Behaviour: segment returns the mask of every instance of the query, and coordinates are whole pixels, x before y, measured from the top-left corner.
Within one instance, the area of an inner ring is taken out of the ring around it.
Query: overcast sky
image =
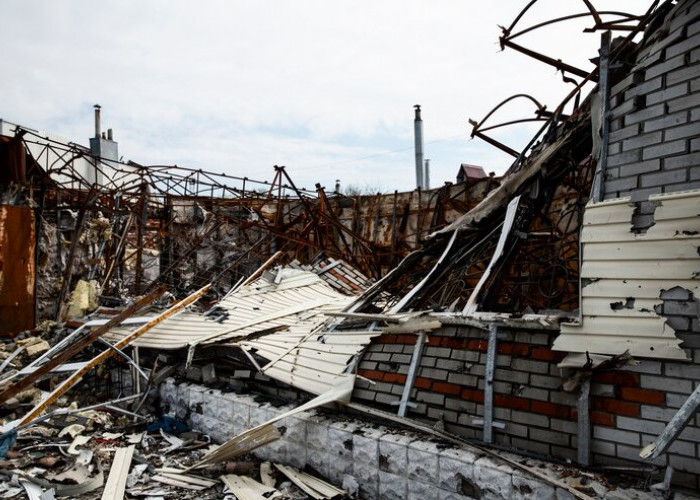
[[[336,0],[118,1],[7,1],[3,2],[0,30],[3,36],[3,56],[0,60],[0,118],[86,144],[93,133],[93,103],[102,104],[103,130],[113,127],[122,157],[146,165],[178,165],[271,181],[275,164],[284,165],[298,187],[312,188],[316,181],[331,189],[336,179],[367,189],[387,191],[414,189],[413,104],[423,105],[425,157],[430,158],[432,187],[454,180],[460,162],[481,165],[488,171],[503,172],[512,160],[481,140],[470,140],[468,118],[480,119],[499,101],[515,93],[529,93],[552,109],[571,88],[554,69],[511,50],[499,51],[499,25],[509,25],[527,2],[523,0],[478,1]],[[590,71],[594,66],[587,60],[596,56],[600,33],[582,33],[588,21],[539,30],[523,37],[521,43]],[[522,20],[523,26],[585,9],[582,1],[541,0]],[[642,13],[649,2],[637,0],[594,0],[597,8]],[[519,126],[498,135],[513,148],[523,147],[537,127]],[[496,121],[531,116],[533,105],[516,105],[503,110]]]

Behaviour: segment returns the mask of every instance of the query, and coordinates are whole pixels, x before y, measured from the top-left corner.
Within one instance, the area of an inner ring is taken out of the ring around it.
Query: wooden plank
[[[154,301],[164,293],[166,289],[163,286],[139,300],[133,305],[116,315],[105,324],[94,329],[83,339],[72,344],[31,373],[16,382],[0,393],[0,403],[2,403],[19,392],[25,389],[58,366],[63,364],[90,345],[96,340],[102,336],[111,328],[118,325],[123,321]]]
[[[87,365],[70,376],[53,391],[49,395],[45,400],[34,407],[17,425],[23,425],[31,421],[42,413],[47,408],[72,387],[90,370],[115,354],[115,350],[111,349],[107,349],[89,361]],[[149,329],[158,324],[200,298],[212,285],[207,285],[176,304],[158,316],[154,319],[114,345],[115,349],[121,349],[131,343],[137,338],[146,333]]]
[[[114,500],[124,498],[125,488],[128,474],[135,449],[135,445],[131,445],[127,447],[118,448],[115,453],[109,475],[103,491],[102,500]]]

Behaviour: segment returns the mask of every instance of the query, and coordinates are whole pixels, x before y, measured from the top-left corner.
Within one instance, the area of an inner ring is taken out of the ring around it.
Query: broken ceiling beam
[[[143,297],[134,304],[112,318],[105,324],[94,329],[86,337],[71,344],[46,362],[31,373],[20,379],[0,393],[0,403],[2,403],[19,392],[25,389],[55,368],[65,363],[78,353],[82,352],[85,348],[93,343],[96,339],[100,338],[112,328],[118,325],[144,307],[150,304],[162,295],[165,291],[165,287],[161,286],[151,293]]]
[[[107,349],[88,362],[88,364],[70,376],[57,387],[46,399],[36,406],[26,415],[21,420],[18,425],[23,425],[30,422],[42,413],[62,395],[79,382],[86,373],[96,366],[114,355],[113,349]],[[197,300],[208,291],[211,285],[207,285],[174,305],[151,321],[114,345],[119,349],[130,344],[149,330],[171,316],[175,314]]]

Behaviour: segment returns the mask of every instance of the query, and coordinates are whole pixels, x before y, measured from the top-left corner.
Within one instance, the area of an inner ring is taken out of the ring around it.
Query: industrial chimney
[[[95,104],[94,107],[95,132],[95,138],[100,138],[101,136],[101,132],[100,111],[101,107],[99,104]]]
[[[421,110],[420,105],[414,105],[415,112],[414,127],[415,151],[416,184],[417,189],[422,189],[424,185],[423,180],[423,136],[422,121],[420,112]]]
[[[429,165],[430,159],[425,159],[424,181],[423,186],[424,190],[429,190],[430,188],[430,169]]]

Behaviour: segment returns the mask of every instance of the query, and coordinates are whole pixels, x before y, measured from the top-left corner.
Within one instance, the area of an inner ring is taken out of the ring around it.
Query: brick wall
[[[562,389],[562,376],[557,364],[566,354],[549,349],[557,331],[543,331],[504,329],[499,335],[494,382],[494,421],[504,424],[504,428],[494,428],[494,439],[497,444],[547,457],[577,461],[577,391],[567,392]],[[653,441],[700,380],[700,338],[696,334],[692,339],[686,336],[696,364],[675,362],[641,361],[640,365],[594,374],[591,386],[591,449],[593,465],[640,465],[639,452],[643,446]],[[484,381],[488,332],[466,327],[444,327],[428,337],[410,400],[417,405],[409,410],[408,416],[433,423],[442,420],[447,431],[478,440],[482,439],[482,425],[474,422],[484,414]],[[395,412],[402,393],[416,337],[412,335],[382,335],[368,348],[359,366],[359,374],[372,382],[358,380],[352,399]],[[700,416],[696,416],[667,453],[652,463],[661,467],[670,464],[675,468],[675,483],[697,489],[700,472]]]
[[[650,194],[666,193],[700,188],[700,3],[689,0],[681,0],[666,17],[664,25],[649,38],[639,52],[635,64],[628,75],[611,88],[611,106],[608,167],[606,172],[605,199],[630,196],[636,201],[646,199]]]

